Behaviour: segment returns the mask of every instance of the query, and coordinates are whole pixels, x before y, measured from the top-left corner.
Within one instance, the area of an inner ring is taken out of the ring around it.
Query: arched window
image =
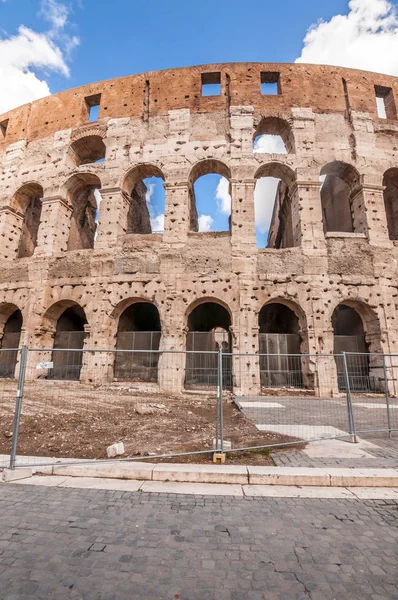
[[[188,353],[186,361],[185,387],[212,387],[217,386],[218,369],[217,365],[218,358],[216,353],[220,350],[226,354],[223,358],[223,382],[225,386],[232,387],[232,342],[230,330],[231,318],[227,309],[216,302],[209,301],[200,304],[189,313],[186,346]]]
[[[352,304],[341,303],[335,309],[332,316],[332,322],[334,334],[334,352],[336,361],[338,385],[343,392],[346,388],[346,377],[344,360],[341,354],[347,351],[346,360],[350,389],[354,392],[370,392],[379,391],[380,383],[379,379],[380,365],[377,353],[371,357],[370,352],[380,352],[380,328],[378,319],[370,308],[361,303]],[[367,333],[371,333],[372,343],[372,349],[367,340]]]
[[[161,324],[158,310],[156,306],[147,302],[136,302],[124,309],[119,318],[116,346],[116,350],[131,350],[131,352],[116,352],[114,368],[114,376],[118,379],[127,379],[139,381],[157,382],[158,378],[159,347],[161,336]]]
[[[385,186],[384,195],[384,200],[386,215],[389,238],[393,240],[398,240],[398,168],[393,168],[384,173],[383,186]]]
[[[303,387],[303,380],[301,358],[301,341],[299,321],[297,315],[286,305],[276,302],[272,302],[263,306],[259,314],[259,341],[260,363],[260,382],[263,387]]]
[[[15,195],[14,199],[16,210],[23,214],[23,222],[17,256],[20,258],[32,256],[37,245],[38,231],[40,222],[42,207],[43,188],[39,185],[35,183],[30,183],[21,187]]]
[[[294,136],[289,123],[281,118],[273,117],[268,117],[261,120],[256,129],[253,139],[253,152],[257,153],[278,154],[286,154],[295,152]]]
[[[254,194],[255,210],[255,219],[257,247],[286,248],[295,246],[292,216],[292,185],[296,179],[294,173],[290,168],[278,163],[269,163],[259,168],[255,176],[257,180]]]
[[[3,325],[1,341],[0,342],[0,378],[14,378],[15,374],[15,368],[17,363],[18,355],[17,349],[19,348],[22,324],[22,312],[13,305],[5,305],[0,311],[0,326]]]
[[[132,169],[125,178],[123,185],[123,189],[129,200],[129,208],[127,218],[127,223],[126,232],[138,234],[163,233],[164,229],[165,196],[164,183],[164,176],[160,169],[154,165],[146,164],[142,164]]]
[[[49,370],[47,377],[50,379],[63,380],[79,380],[82,366],[83,356],[82,348],[83,348],[85,336],[85,326],[87,322],[86,316],[84,311],[78,304],[74,304],[63,311],[57,319],[54,340],[52,356],[53,368]]]
[[[220,161],[213,159],[206,159],[197,164],[192,168],[189,179],[190,209],[190,229],[194,232],[225,231],[230,231],[231,227],[231,199],[230,180],[231,176],[228,167]]]
[[[72,216],[67,248],[69,250],[92,249],[95,241],[100,207],[101,197],[100,193],[101,183],[99,179],[96,175],[89,173],[81,173],[73,176],[66,184],[67,194],[68,201],[72,207]]]
[[[74,165],[77,166],[93,163],[103,162],[105,160],[106,148],[102,137],[97,135],[90,135],[79,138],[71,144],[69,150],[69,155]]]
[[[324,166],[321,171],[321,198],[324,232],[359,233],[363,231],[363,218],[362,195],[360,187],[359,175],[355,168],[343,162],[335,161]]]

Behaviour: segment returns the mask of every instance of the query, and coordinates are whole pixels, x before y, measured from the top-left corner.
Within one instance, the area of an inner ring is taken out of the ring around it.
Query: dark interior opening
[[[10,316],[7,320],[4,327],[3,334],[0,344],[0,378],[14,378],[15,374],[15,369],[17,362],[19,345],[22,325],[22,313],[18,308]]]
[[[79,305],[74,305],[63,312],[57,322],[52,355],[53,368],[49,370],[48,378],[60,380],[79,380],[82,366],[83,354],[81,350],[84,344],[85,334],[84,326],[88,323],[83,309]]]
[[[355,309],[344,304],[340,304],[334,311],[332,317],[332,324],[334,332],[334,351],[337,370],[338,384],[339,390],[345,391],[347,386],[344,361],[343,356],[338,356],[344,352],[351,353],[346,355],[346,360],[349,383],[351,391],[375,391],[376,382],[370,377],[369,364],[369,348],[367,343],[362,319]]]
[[[301,341],[299,321],[295,313],[286,305],[279,303],[272,303],[264,305],[259,314],[259,340],[260,362],[260,382],[263,387],[303,387],[303,382],[301,358]]]
[[[218,359],[217,352],[221,350],[226,355],[222,355],[222,364],[223,384],[228,388],[232,388],[232,340],[230,331],[231,319],[228,311],[218,303],[206,302],[193,309],[188,318],[188,329],[186,345],[187,351],[195,354],[187,354],[186,361],[185,387],[190,388],[200,387],[213,388],[218,385]]]
[[[114,376],[118,379],[127,379],[131,380],[156,382],[158,378],[159,347],[161,336],[161,326],[159,312],[155,305],[144,302],[137,302],[126,308],[119,318],[116,347],[120,352],[116,352],[114,370]],[[121,352],[127,350],[131,352]]]

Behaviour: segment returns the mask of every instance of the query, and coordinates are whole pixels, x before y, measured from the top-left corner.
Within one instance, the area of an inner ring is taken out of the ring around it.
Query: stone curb
[[[34,469],[35,473],[50,475],[72,477],[86,477],[146,481],[161,481],[166,482],[253,485],[285,486],[346,487],[398,487],[398,469],[384,468],[379,469],[331,468],[307,468],[212,465],[186,464],[166,464],[116,462],[112,464],[91,464],[57,465],[50,467],[37,465]],[[33,472],[24,468],[24,477],[28,477]]]

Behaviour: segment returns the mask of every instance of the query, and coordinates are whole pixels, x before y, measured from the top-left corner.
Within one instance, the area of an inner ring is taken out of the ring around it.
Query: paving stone
[[[393,598],[398,595],[398,579],[396,571],[396,556],[398,536],[398,501],[393,499],[380,500],[345,498],[292,498],[176,495],[106,490],[59,488],[11,484],[0,487],[0,530],[3,534],[4,550],[14,561],[0,569],[0,597],[5,600],[48,599],[120,600],[133,598],[183,600],[281,599],[330,600],[338,596],[350,599]]]

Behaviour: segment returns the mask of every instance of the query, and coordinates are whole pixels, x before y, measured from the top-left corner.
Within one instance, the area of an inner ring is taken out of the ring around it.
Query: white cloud
[[[281,136],[268,134],[263,134],[255,139],[253,147],[253,152],[258,153],[281,154],[287,154],[287,150],[285,145]]]
[[[279,179],[270,177],[261,178],[257,181],[254,194],[255,212],[255,219],[256,229],[262,234],[266,233],[269,229],[274,206],[277,188],[280,181]]]
[[[391,74],[398,75],[398,15],[397,10],[393,3],[387,0],[349,0],[349,15],[336,15],[329,21],[320,21],[309,29],[304,40],[304,45],[301,55],[295,62],[306,63],[329,64]]]
[[[150,218],[152,232],[157,233],[155,232],[159,233],[164,232],[164,214],[160,214],[155,217],[151,217],[151,220]]]
[[[206,232],[211,231],[211,227],[213,222],[213,218],[209,215],[200,215],[198,218],[198,223],[199,231],[202,232]]]
[[[23,25],[19,27],[17,33],[11,36],[0,38],[0,77],[2,82],[0,96],[0,114],[21,105],[49,95],[51,90],[46,80],[39,77],[35,71],[40,70],[47,74],[52,71],[69,78],[69,69],[65,57],[79,42],[78,38],[64,34],[63,29],[67,23],[69,10],[62,4],[54,0],[42,0],[41,7],[41,13],[51,24],[51,30],[45,33],[39,33]]]
[[[231,213],[231,197],[229,193],[229,182],[225,177],[221,177],[217,186],[216,191],[216,195],[215,195],[217,202],[218,211],[221,213],[229,216]]]

